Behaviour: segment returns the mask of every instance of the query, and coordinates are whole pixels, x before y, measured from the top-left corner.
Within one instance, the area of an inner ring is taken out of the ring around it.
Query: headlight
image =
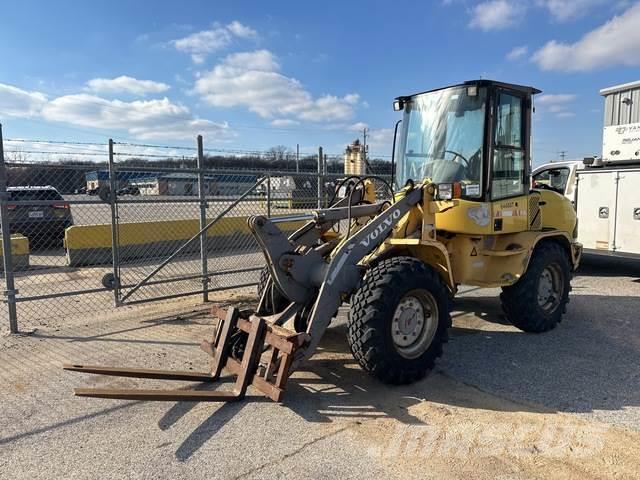
[[[436,200],[451,200],[453,197],[453,185],[450,183],[443,183],[437,185]]]

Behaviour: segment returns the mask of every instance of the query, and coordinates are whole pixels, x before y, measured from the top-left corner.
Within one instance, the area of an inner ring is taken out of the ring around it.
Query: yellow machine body
[[[453,291],[461,284],[485,287],[501,287],[514,284],[525,272],[532,254],[537,244],[542,241],[558,242],[568,253],[573,269],[578,267],[582,248],[574,239],[577,221],[575,212],[568,200],[555,192],[532,190],[529,194],[493,202],[475,202],[457,199],[446,201],[435,201],[431,192],[425,187],[423,202],[414,208],[398,223],[391,236],[376,252],[362,261],[366,264],[374,259],[403,253],[420,259],[435,268]]]

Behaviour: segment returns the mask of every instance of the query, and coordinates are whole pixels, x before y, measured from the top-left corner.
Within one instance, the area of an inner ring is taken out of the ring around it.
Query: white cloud
[[[96,128],[111,129],[127,129],[132,136],[141,139],[183,139],[192,138],[198,134],[216,138],[228,137],[229,129],[227,123],[215,123],[208,120],[194,118],[187,107],[172,103],[168,98],[128,102],[117,100],[110,100],[87,94],[76,94],[59,97],[46,104],[41,112],[45,120],[63,122]]]
[[[555,20],[561,22],[573,20],[587,15],[591,9],[599,5],[608,3],[611,0],[538,0],[537,3],[541,6],[547,9],[554,19]]]
[[[194,63],[199,64],[203,63],[208,55],[216,51],[222,50],[231,44],[234,37],[244,39],[253,39],[257,38],[257,32],[249,27],[244,25],[237,21],[234,21],[225,26],[218,24],[214,24],[211,29],[197,32],[180,39],[174,40],[171,42],[176,49],[184,52],[190,54]]]
[[[294,120],[288,119],[276,119],[272,121],[271,120],[271,125],[279,127],[292,126],[299,125],[300,122]]]
[[[10,85],[0,84],[0,116],[17,117],[38,117],[48,121],[57,121],[92,128],[112,130],[127,130],[130,135],[142,140],[155,139],[193,139],[198,133],[215,140],[226,140],[235,135],[226,122],[220,123],[194,117],[187,107],[173,103],[168,98],[127,102],[119,100],[110,100],[85,93],[61,96],[50,100],[41,92],[24,90]]]
[[[516,24],[525,9],[524,5],[517,1],[501,0],[489,0],[476,5],[472,10],[472,18],[469,24],[470,27],[480,29],[484,31],[499,30],[507,28]]]
[[[244,25],[237,21],[233,21],[226,27],[231,33],[240,38],[257,38],[257,32],[249,27]]]
[[[33,160],[40,160],[55,161],[72,158],[90,161],[104,161],[104,156],[108,153],[108,149],[106,145],[83,145],[81,149],[82,156],[78,155],[79,151],[77,145],[52,144],[43,142],[18,140],[5,140],[6,153],[9,157],[14,156],[16,161],[22,161],[26,159]],[[140,155],[157,155],[165,157],[181,157],[185,154],[184,150],[169,148],[157,148],[149,146],[144,146],[126,145],[128,146],[118,148],[118,153],[133,157]],[[41,153],[33,153],[34,150]]]
[[[514,61],[516,61],[522,58],[527,55],[528,51],[528,47],[526,46],[517,46],[519,47],[514,47],[506,56],[507,60]]]
[[[87,90],[94,92],[106,93],[123,92],[130,93],[136,95],[144,95],[148,93],[161,93],[167,91],[170,87],[169,85],[159,82],[148,80],[141,80],[127,76],[120,76],[112,79],[96,78],[87,82]]]
[[[576,99],[576,94],[543,94],[536,97],[536,103],[540,105],[552,105],[565,104],[570,102]]]
[[[364,122],[358,122],[353,124],[348,127],[348,130],[355,131],[362,131],[363,129],[368,127],[368,124]]]
[[[625,66],[640,66],[640,2],[620,15],[613,18],[605,24],[586,34],[578,41],[572,44],[562,43],[552,40],[534,54],[533,60],[541,69],[571,72],[595,70],[596,69],[620,65]]]
[[[226,57],[223,62],[224,66],[230,69],[239,70],[248,70],[270,72],[279,70],[280,66],[275,56],[269,51],[265,49],[248,52],[241,52],[232,54]]]
[[[251,52],[234,53],[228,56],[210,71],[201,73],[196,81],[193,92],[202,97],[205,102],[216,107],[228,107],[243,106],[265,118],[276,116],[316,122],[331,121],[346,121],[354,115],[354,106],[359,100],[359,94],[351,93],[341,98],[333,95],[324,95],[316,99],[296,79],[286,76],[279,72],[280,66],[275,56],[269,50],[258,50]]]
[[[536,97],[535,100],[536,105],[541,107],[540,108],[544,111],[550,112],[559,118],[567,118],[572,117],[576,114],[570,111],[571,103],[578,97],[573,94],[544,94]]]
[[[376,154],[389,155],[391,154],[394,130],[390,128],[385,128],[381,129],[373,129],[369,131],[369,136],[367,142],[371,151],[373,156]]]
[[[356,132],[362,135],[363,129],[367,128],[367,143],[373,156],[377,154],[386,155],[390,155],[392,146],[394,129],[388,128],[375,129],[368,128],[368,124],[364,122],[357,122],[346,127],[346,130]]]
[[[0,117],[30,117],[38,115],[42,107],[47,101],[46,96],[39,92],[25,90],[5,84],[0,84]]]

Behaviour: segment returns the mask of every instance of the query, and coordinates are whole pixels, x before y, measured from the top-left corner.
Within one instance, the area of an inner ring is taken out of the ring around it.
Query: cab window
[[[544,170],[536,174],[533,178],[532,188],[547,189],[555,191],[563,195],[565,192],[570,172],[569,168],[553,168],[551,169]]]
[[[525,154],[523,136],[523,98],[505,93],[500,93],[497,100],[494,128],[492,168],[491,199],[498,199],[520,195],[524,193]]]

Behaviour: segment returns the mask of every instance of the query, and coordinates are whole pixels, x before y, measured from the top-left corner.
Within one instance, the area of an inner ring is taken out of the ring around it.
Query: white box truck
[[[600,90],[605,99],[605,115],[602,156],[586,158],[581,161],[555,162],[536,168],[531,175],[534,188],[552,189],[566,196],[574,203],[578,218],[578,239],[583,245],[586,253],[591,253],[640,258],[640,81]]]

